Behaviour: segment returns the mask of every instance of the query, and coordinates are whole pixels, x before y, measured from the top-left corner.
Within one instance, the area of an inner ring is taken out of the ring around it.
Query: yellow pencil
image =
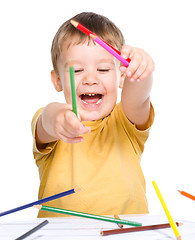
[[[170,225],[172,228],[177,239],[177,240],[181,240],[181,237],[176,225],[176,224],[173,220],[169,211],[162,196],[158,187],[155,181],[152,182],[152,183],[158,196],[164,210],[169,221]]]

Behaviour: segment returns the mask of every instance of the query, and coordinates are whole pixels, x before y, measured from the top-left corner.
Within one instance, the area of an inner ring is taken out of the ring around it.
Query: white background
[[[156,0],[136,0],[110,1],[101,0],[97,1],[85,0],[66,1],[58,0],[53,1],[45,0],[21,1],[8,0],[0,2],[0,115],[0,152],[0,212],[37,200],[39,181],[38,170],[34,162],[32,151],[31,120],[36,110],[52,101],[64,101],[63,95],[55,91],[50,80],[50,71],[52,67],[50,57],[50,47],[54,35],[62,23],[82,11],[92,11],[107,16],[121,29],[126,39],[127,44],[145,49],[153,58],[155,62],[154,83],[151,95],[151,99],[154,106],[156,115],[154,124],[142,158],[142,166],[146,179],[148,200],[150,212],[155,214],[164,212],[152,185],[152,180],[156,180],[167,205],[173,217],[195,220],[195,202],[180,195],[177,191],[178,189],[187,191],[195,195],[194,133],[195,112],[194,108],[195,96],[194,92],[195,46],[195,36],[194,32],[195,26],[194,1],[187,0],[183,1],[169,0],[160,1]],[[36,210],[32,208],[6,216],[4,218],[35,218],[37,214]]]

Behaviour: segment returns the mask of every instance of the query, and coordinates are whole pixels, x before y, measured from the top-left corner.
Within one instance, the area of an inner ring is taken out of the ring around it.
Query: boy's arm
[[[123,83],[123,87],[121,95],[121,101],[124,112],[127,117],[131,122],[135,124],[138,129],[143,130],[147,128],[147,123],[149,118],[150,110],[150,93],[152,85],[152,73],[154,69],[154,64],[152,58],[145,52],[141,49],[136,48],[132,48],[129,46],[124,46],[121,52],[121,55],[126,58],[130,56],[131,57],[131,61],[128,68],[126,68],[123,66],[120,67],[121,72],[125,73],[125,78]]]

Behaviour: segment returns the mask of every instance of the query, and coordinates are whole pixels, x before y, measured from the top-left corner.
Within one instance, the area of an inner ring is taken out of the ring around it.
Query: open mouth
[[[89,94],[84,94],[80,95],[80,97],[83,103],[88,104],[99,104],[102,100],[103,96],[102,94],[92,93],[87,93]]]

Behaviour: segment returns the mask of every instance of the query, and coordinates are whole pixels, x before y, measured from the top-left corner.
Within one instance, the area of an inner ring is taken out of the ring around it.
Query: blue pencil
[[[32,207],[35,205],[37,205],[50,201],[66,196],[74,193],[78,191],[80,189],[73,189],[53,195],[49,197],[44,198],[37,201],[33,202],[30,203],[13,209],[5,211],[0,213],[0,217],[22,210],[27,208]]]

